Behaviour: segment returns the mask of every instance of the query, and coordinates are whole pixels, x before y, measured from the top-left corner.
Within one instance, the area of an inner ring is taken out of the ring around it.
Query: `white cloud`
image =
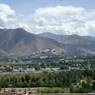
[[[52,32],[56,33],[69,35],[74,34],[76,34],[84,36],[89,35],[93,36],[93,33],[95,37],[95,10],[88,11],[85,9],[80,7],[66,6],[58,6],[56,7],[44,8],[40,8],[36,10],[34,18],[34,23],[36,20],[36,25],[40,26],[38,28],[38,32]]]
[[[3,4],[0,4],[0,27],[14,28],[21,27],[29,31],[30,32],[34,33],[49,32],[61,34],[71,35],[72,34],[76,34],[85,36],[88,35],[95,36],[95,10],[89,10],[89,11],[84,8],[79,7],[67,6],[60,6],[45,8],[40,8],[36,10],[35,10],[34,14],[30,15],[24,17],[23,15],[19,16],[16,12],[7,5]]]
[[[10,8],[11,7],[5,4],[0,4],[0,27],[5,27],[12,22],[11,21],[13,16],[15,16],[15,11],[12,9]],[[10,22],[10,23],[9,22]]]
[[[15,11],[11,9],[8,5],[2,4],[0,4],[0,18],[1,20],[6,22],[7,20],[8,22],[8,16],[12,16],[15,15]]]

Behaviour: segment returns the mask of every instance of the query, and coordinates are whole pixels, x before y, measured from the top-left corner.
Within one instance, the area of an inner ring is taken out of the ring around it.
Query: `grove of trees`
[[[14,87],[19,87],[17,88],[21,87],[25,88],[26,87],[52,87],[50,88],[57,87],[66,88],[70,88],[71,92],[93,92],[95,89],[95,69],[91,69],[89,70],[75,70],[67,71],[51,72],[36,73],[18,74],[12,74],[0,75],[0,86],[1,88]]]

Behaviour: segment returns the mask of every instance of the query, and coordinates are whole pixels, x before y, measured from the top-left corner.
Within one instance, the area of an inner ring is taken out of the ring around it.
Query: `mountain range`
[[[10,57],[15,56],[28,56],[35,52],[39,51],[40,52],[47,49],[53,49],[57,52],[54,54],[58,55],[62,55],[73,56],[77,55],[76,56],[88,55],[89,54],[94,55],[95,53],[95,39],[94,37],[86,36],[70,35],[60,35],[49,33],[44,33],[38,34],[36,35],[28,32],[21,28],[16,28],[18,29],[0,29],[0,56],[6,56],[4,57],[12,56]]]
[[[53,49],[53,48],[57,50],[56,51],[59,53],[62,52],[62,47],[63,47],[61,43],[60,43],[55,40],[47,38],[41,37],[38,36],[30,33],[24,30],[24,29],[19,28],[17,29],[0,29],[0,55],[3,56],[28,56],[32,54],[33,52],[40,51],[44,50],[48,48]]]

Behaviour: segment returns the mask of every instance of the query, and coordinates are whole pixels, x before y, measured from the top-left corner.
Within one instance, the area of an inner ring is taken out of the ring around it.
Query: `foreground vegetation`
[[[67,71],[51,72],[35,73],[19,74],[12,74],[0,75],[0,84],[1,88],[10,88],[8,87],[16,88],[14,87],[20,88],[20,87],[24,88],[29,87],[27,88],[32,87],[48,87],[48,89],[40,90],[40,89],[37,91],[44,93],[57,92],[55,93],[60,92],[73,92],[71,93],[79,92],[83,93],[83,92],[87,93],[85,92],[95,92],[95,69],[91,69],[87,70],[75,70]]]
[[[26,58],[21,58],[9,59],[11,58],[5,59],[0,59],[0,88],[15,88],[12,90],[17,90],[15,89],[20,88],[24,89],[27,88],[32,88],[32,91],[39,93],[80,93],[95,92],[95,56],[92,57],[88,56],[89,57],[62,57],[44,58],[30,58],[32,57]]]

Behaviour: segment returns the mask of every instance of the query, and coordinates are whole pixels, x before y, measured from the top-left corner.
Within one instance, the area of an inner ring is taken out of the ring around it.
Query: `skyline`
[[[95,5],[95,0],[58,0],[40,0],[42,1],[37,0],[33,1],[34,0],[28,0],[28,2],[25,0],[0,0],[0,28],[23,28],[29,32],[34,33],[50,32],[52,33],[69,35],[74,34],[83,35],[81,36],[86,36],[90,35],[91,36],[95,36],[95,8],[94,3]]]

